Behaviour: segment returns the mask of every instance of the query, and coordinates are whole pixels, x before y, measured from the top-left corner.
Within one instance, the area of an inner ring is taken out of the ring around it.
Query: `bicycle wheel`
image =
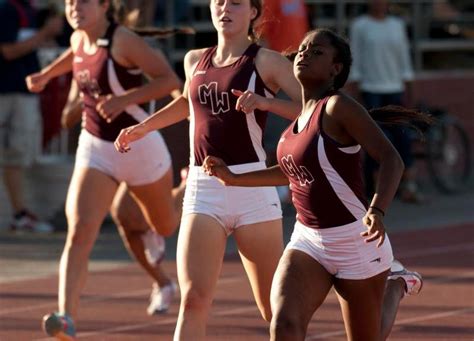
[[[428,169],[435,185],[441,191],[445,193],[455,193],[464,189],[471,175],[471,154],[469,140],[467,133],[459,122],[453,116],[444,116],[429,130],[427,138],[427,159]]]

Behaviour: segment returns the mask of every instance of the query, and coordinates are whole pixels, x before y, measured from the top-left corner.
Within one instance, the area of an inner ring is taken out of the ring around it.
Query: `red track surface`
[[[417,269],[425,278],[422,294],[404,299],[390,340],[474,340],[474,224],[460,225],[441,229],[423,230],[394,234],[391,238],[396,257],[411,269]],[[136,264],[111,271],[97,272],[90,274],[86,290],[82,299],[78,324],[78,340],[171,340],[178,309],[178,299],[167,314],[156,317],[149,317],[145,314],[150,288],[150,280]],[[261,319],[253,300],[249,285],[239,261],[226,261],[219,283],[208,330],[209,340],[268,340],[267,324]],[[56,276],[2,285],[0,293],[0,340],[46,340],[40,328],[40,322],[42,315],[56,309],[56,299],[57,281]],[[315,315],[308,331],[308,340],[333,340],[346,338],[335,294],[331,293],[322,307]],[[165,262],[166,270],[175,276],[175,263]]]

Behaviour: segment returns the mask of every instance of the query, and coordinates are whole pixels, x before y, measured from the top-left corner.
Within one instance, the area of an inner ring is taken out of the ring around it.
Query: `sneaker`
[[[159,264],[164,259],[165,253],[165,239],[160,235],[152,229],[148,229],[146,232],[141,235],[142,240],[144,245],[144,252],[148,262],[151,264]]]
[[[417,295],[421,290],[423,286],[423,281],[422,277],[419,273],[410,271],[405,268],[399,261],[395,260],[392,263],[392,264],[388,278],[388,280],[396,280],[400,278],[404,280],[405,284],[405,296],[410,295]]]
[[[71,341],[75,340],[76,331],[75,330],[74,323],[71,317],[67,314],[51,313],[43,317],[43,329],[47,335],[54,337],[59,340],[64,341]]]
[[[12,221],[10,225],[10,230],[18,232],[25,232],[46,233],[50,233],[54,231],[54,227],[49,223],[44,221],[40,221],[35,215],[28,211],[24,210],[14,216]]]
[[[165,313],[168,309],[177,291],[177,286],[175,282],[171,280],[170,284],[160,288],[154,282],[152,292],[150,296],[150,303],[147,309],[148,316]]]

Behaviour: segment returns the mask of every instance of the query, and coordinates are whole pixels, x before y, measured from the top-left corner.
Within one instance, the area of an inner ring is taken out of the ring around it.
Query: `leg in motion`
[[[280,261],[274,277],[271,292],[271,305],[273,314],[270,329],[270,338],[274,341],[295,341],[304,340],[306,333],[307,327],[314,313],[324,301],[328,293],[332,286],[332,275],[320,264],[314,259],[307,254],[299,250],[291,249],[286,249]]]
[[[72,321],[77,315],[80,295],[86,283],[89,256],[98,234],[100,226],[110,207],[118,185],[113,179],[96,169],[82,168],[75,168],[69,188],[66,203],[66,214],[68,222],[68,232],[65,246],[61,258],[59,270],[59,312],[45,319],[44,329],[49,333],[56,330],[49,327],[59,323],[64,327],[70,328]],[[95,189],[101,188],[100,195]]]
[[[383,272],[370,278],[359,280],[335,278],[334,284],[342,310],[347,337],[351,341],[380,341],[380,335],[382,308],[382,304],[388,271]]]
[[[205,340],[207,318],[212,302],[217,282],[221,269],[227,239],[224,229],[214,218],[201,214],[187,214],[182,219],[179,234],[177,249],[177,266],[179,285],[181,292],[181,301],[179,314],[174,337],[174,341],[183,340]]]
[[[172,169],[170,168],[163,177],[152,183],[146,185],[136,186],[128,186],[130,192],[140,207],[147,222],[156,232],[165,237],[169,236],[174,233],[179,224],[181,216],[182,204],[185,186],[183,181],[176,189],[172,189]]]
[[[263,317],[266,321],[270,322],[271,318],[270,293],[273,277],[283,252],[283,245],[282,224],[281,219],[238,227],[234,233],[235,239],[237,243],[241,259],[249,279],[257,305]]]
[[[142,267],[154,280],[153,288],[147,313],[151,315],[162,313],[167,311],[177,290],[177,285],[166,274],[160,265],[164,257],[165,247],[165,239],[150,228],[146,222],[140,209],[137,204],[128,192],[126,184],[122,183],[119,188],[112,204],[111,213],[113,219],[117,226],[123,241],[129,252],[138,262]]]
[[[394,324],[399,307],[400,302],[402,298],[408,295],[416,295],[422,290],[423,282],[421,275],[416,272],[408,271],[402,264],[396,260],[394,260],[388,277],[383,301],[382,320],[381,330],[382,340],[386,340],[390,334]]]

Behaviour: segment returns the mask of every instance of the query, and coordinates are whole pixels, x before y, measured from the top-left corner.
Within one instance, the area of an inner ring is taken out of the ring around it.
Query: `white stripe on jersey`
[[[194,147],[195,125],[195,113],[193,105],[193,101],[191,100],[191,96],[189,88],[188,91],[189,113],[189,130],[190,152],[190,156],[189,165],[194,167],[195,163],[195,157],[194,153],[195,153]]]
[[[113,64],[113,60],[109,58],[107,62],[108,62],[108,73],[107,71],[108,77],[109,85],[112,91],[115,96],[119,96],[125,94],[125,91],[119,81]],[[139,105],[133,104],[125,107],[125,112],[126,112],[139,122],[140,122],[147,118],[148,116],[147,112],[141,108]]]
[[[259,161],[266,161],[266,153],[262,145],[262,137],[263,133],[261,128],[257,123],[254,111],[250,113],[245,114],[250,137],[255,151],[258,157]],[[255,92],[256,82],[257,73],[254,71],[251,76],[247,90],[252,91],[250,92]]]
[[[360,145],[356,145],[354,146],[345,147],[337,148],[341,151],[347,154],[354,154],[360,151],[361,147]]]
[[[265,88],[264,87],[264,91],[265,97],[270,98],[274,98],[274,95],[269,91]]]
[[[358,220],[363,218],[366,212],[366,209],[359,199],[352,190],[342,178],[334,167],[330,163],[327,157],[324,145],[324,141],[322,136],[319,136],[318,141],[318,157],[320,166],[324,173],[330,185],[339,199],[348,210]]]
[[[127,72],[132,75],[140,75],[142,74],[142,70],[140,69],[128,69]]]

